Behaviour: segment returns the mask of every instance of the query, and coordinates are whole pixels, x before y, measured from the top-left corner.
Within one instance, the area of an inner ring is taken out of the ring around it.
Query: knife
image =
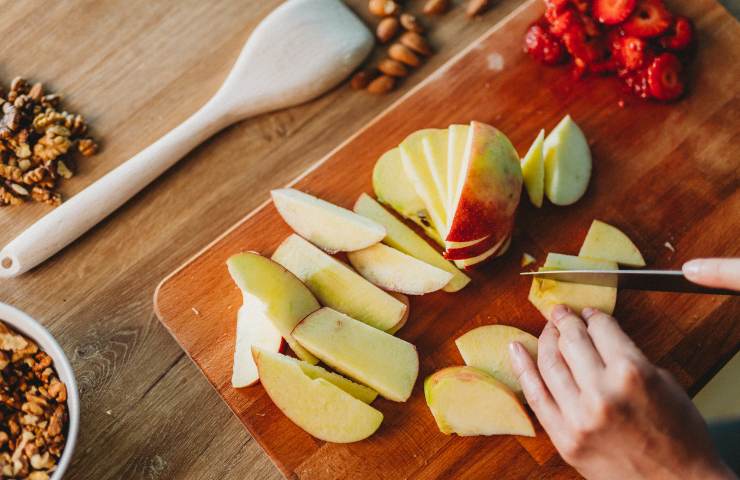
[[[710,294],[719,295],[740,295],[740,292],[726,289],[707,287],[693,283],[686,279],[681,270],[626,270],[545,270],[519,273],[520,275],[571,283],[576,283],[600,286],[617,287],[623,289]]]

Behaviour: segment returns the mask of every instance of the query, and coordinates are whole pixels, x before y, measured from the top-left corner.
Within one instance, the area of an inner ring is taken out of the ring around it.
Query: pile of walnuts
[[[88,127],[82,115],[69,113],[61,109],[61,97],[57,94],[46,94],[41,83],[30,85],[25,79],[18,77],[13,80],[6,95],[0,88],[0,206],[17,205],[29,200],[55,205],[61,204],[61,196],[56,190],[59,178],[72,178],[74,170],[74,155],[76,151],[86,157],[97,153],[98,144],[86,135]]]

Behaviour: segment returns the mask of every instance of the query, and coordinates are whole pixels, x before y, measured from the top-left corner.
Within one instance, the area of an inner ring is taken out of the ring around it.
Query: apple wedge
[[[399,148],[394,148],[381,156],[374,167],[372,181],[375,194],[380,202],[389,206],[403,217],[412,221],[421,227],[429,237],[442,247],[446,246],[440,235],[431,223],[430,215],[422,199],[418,195],[413,185],[405,173]]]
[[[254,252],[244,252],[231,257],[226,261],[230,275],[242,292],[244,299],[243,303],[250,309],[266,317],[280,333],[299,358],[314,364],[319,361],[294,340],[291,333],[295,326],[310,313],[319,309],[320,305],[309,289],[293,274],[277,263]]]
[[[522,173],[525,187],[531,202],[535,206],[539,208],[542,206],[543,202],[545,179],[545,169],[543,148],[545,135],[545,130],[542,128],[521,162]]]
[[[621,264],[634,267],[643,267],[647,264],[639,250],[629,237],[620,230],[615,227],[598,220],[594,220],[589,230],[579,253],[579,256],[612,261]]]
[[[336,386],[364,403],[369,404],[373,402],[377,397],[378,393],[374,390],[364,385],[355,382],[345,377],[316,365],[311,364],[291,357],[288,357],[299,365],[304,374],[313,379],[321,378]]]
[[[449,260],[463,260],[478,256],[492,249],[497,246],[501,246],[503,242],[508,237],[499,238],[495,236],[489,236],[482,240],[469,246],[454,248],[448,248],[444,253],[444,257]]]
[[[448,127],[448,163],[447,186],[447,198],[446,202],[448,218],[452,218],[454,212],[451,211],[454,204],[455,196],[463,167],[463,160],[470,127],[469,125],[465,125],[453,124]]]
[[[550,312],[555,305],[564,304],[579,313],[586,307],[596,308],[611,315],[616,304],[617,294],[617,287],[599,286],[562,282],[546,279],[534,278],[532,284],[529,295],[529,301],[541,312],[544,317],[549,319]],[[609,261],[592,259],[560,254],[549,253],[545,262],[544,269],[557,270],[602,269],[617,269],[617,264]]]
[[[291,188],[272,190],[271,195],[278,212],[294,231],[311,242],[330,253],[335,253],[339,251],[353,251],[362,249],[381,241],[386,233],[382,226],[365,217],[358,215],[351,211],[326,201]]]
[[[544,140],[545,184],[545,193],[550,201],[554,204],[563,206],[572,204],[579,200],[585,193],[589,183],[592,169],[592,161],[590,149],[587,141],[582,131],[569,115],[566,115]]]
[[[316,438],[329,442],[340,443],[348,443],[362,440],[373,434],[381,425],[383,418],[382,413],[321,377],[313,378],[305,374],[301,367],[289,357],[254,347],[253,354],[263,387],[276,406],[295,424]]]
[[[400,251],[383,244],[376,244],[365,249],[348,253],[347,256],[351,264],[359,274],[372,283],[384,289],[411,295],[422,295],[442,289],[452,278],[452,274],[446,271],[430,265]]]
[[[395,326],[388,330],[387,329],[387,333],[394,335],[406,324],[410,315],[410,302],[408,297],[404,294],[396,292],[389,292],[389,294],[400,301],[406,305],[406,311],[404,315],[401,319]]]
[[[279,352],[282,341],[282,335],[265,314],[260,305],[251,305],[243,304],[237,312],[236,338],[232,374],[232,387],[240,388],[252,385],[260,379],[252,356],[251,347],[255,346],[268,351]]]
[[[493,247],[479,255],[465,259],[459,260],[455,260],[455,264],[459,267],[467,270],[479,265],[490,259],[503,255],[507,251],[511,241],[511,237],[509,236],[504,239],[499,243],[493,246]]]
[[[455,340],[456,345],[466,365],[477,368],[487,373],[503,383],[522,400],[524,400],[521,387],[511,364],[509,352],[509,343],[519,341],[536,361],[538,339],[532,335],[515,327],[503,325],[485,325],[469,331]]]
[[[385,398],[393,401],[404,402],[409,398],[418,375],[419,365],[418,355],[414,345],[329,308],[323,308],[307,317],[296,326],[293,333],[300,343],[328,365],[340,372],[372,388]]]
[[[442,289],[447,292],[453,292],[461,290],[470,282],[470,278],[463,273],[450,262],[444,259],[442,255],[411,229],[399,220],[364,192],[358,199],[354,206],[354,211],[375,221],[385,227],[387,234],[383,242],[394,248],[436,267],[452,274],[452,278]]]
[[[422,144],[423,150],[434,184],[436,192],[436,196],[440,199],[442,207],[445,211],[446,218],[447,198],[447,169],[448,141],[448,129],[438,129],[430,132],[422,138]]]
[[[290,271],[300,279],[324,306],[328,306],[347,314],[380,330],[388,330],[396,326],[405,314],[407,307],[403,303],[366,280],[345,264],[330,256],[298,235],[293,234],[284,240],[274,253],[272,259]]]
[[[526,411],[515,395],[505,385],[483,371],[467,366],[446,368],[436,372],[427,378],[424,384],[424,390],[426,401],[441,432],[445,434],[455,433],[460,436],[499,435],[505,434],[535,437],[534,428]]]

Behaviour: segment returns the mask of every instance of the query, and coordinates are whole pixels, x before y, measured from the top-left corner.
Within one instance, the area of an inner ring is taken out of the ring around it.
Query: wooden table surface
[[[152,313],[152,291],[163,277],[267,198],[268,190],[286,183],[337,145],[519,4],[519,0],[502,0],[481,19],[467,21],[459,8],[434,23],[431,39],[439,52],[392,95],[377,98],[342,87],[309,104],[240,123],[212,138],[114,215],[54,258],[20,279],[0,281],[0,300],[23,309],[47,326],[65,349],[77,374],[82,402],[81,435],[68,479],[132,478],[169,479],[281,478],[278,472]],[[195,0],[152,2],[145,0],[80,0],[57,2],[1,2],[0,80],[5,84],[18,74],[49,85],[49,89],[64,92],[68,107],[87,116],[105,147],[100,155],[81,162],[80,175],[65,183],[65,195],[75,193],[170,130],[206,101],[219,86],[252,29],[281,0],[203,2]],[[48,210],[42,205],[0,209],[0,243],[5,244]],[[365,0],[350,1],[356,11],[365,13]],[[730,0],[730,9],[738,12],[740,0]],[[412,11],[423,5],[419,0],[410,2]]]

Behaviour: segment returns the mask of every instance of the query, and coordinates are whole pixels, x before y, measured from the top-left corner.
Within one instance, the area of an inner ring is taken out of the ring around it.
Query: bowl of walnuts
[[[60,480],[71,461],[79,430],[80,405],[77,387],[72,368],[65,354],[54,338],[42,325],[25,313],[7,304],[0,303],[0,479]]]

